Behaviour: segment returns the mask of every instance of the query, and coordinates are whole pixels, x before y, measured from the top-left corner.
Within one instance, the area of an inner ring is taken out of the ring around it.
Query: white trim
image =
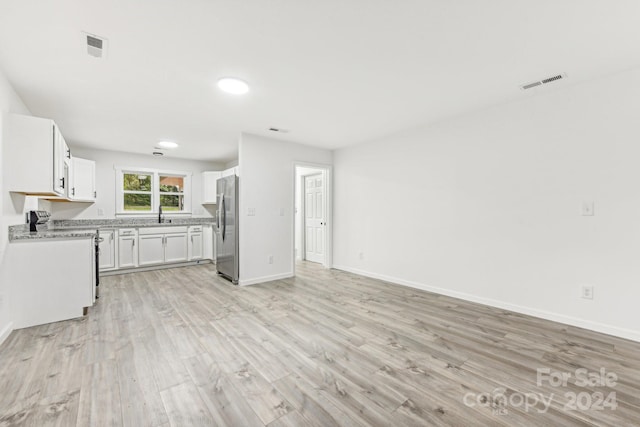
[[[13,326],[13,322],[9,322],[5,327],[0,333],[0,346],[6,340],[14,329]]]
[[[115,217],[140,217],[142,216],[153,217],[157,215],[158,211],[157,207],[160,201],[160,196],[165,194],[170,195],[179,193],[164,193],[160,192],[159,184],[160,176],[175,176],[184,178],[184,191],[181,193],[184,198],[184,210],[180,211],[170,211],[164,214],[167,217],[193,214],[192,189],[192,184],[193,172],[189,171],[182,171],[145,168],[114,166],[115,174]],[[151,211],[124,211],[124,202],[123,175],[126,173],[139,173],[151,175],[153,181],[150,192],[140,192],[132,191],[131,193],[151,194]]]
[[[295,247],[296,232],[295,227],[295,193],[296,171],[297,167],[313,168],[321,170],[324,178],[325,190],[325,218],[326,222],[325,241],[325,259],[323,266],[329,269],[333,267],[333,165],[328,164],[293,161],[294,200],[293,207],[293,219],[291,225],[293,229],[292,238],[292,251],[291,268],[295,277],[296,256]]]
[[[271,281],[284,279],[294,277],[294,272],[287,272],[289,273],[277,274],[278,275],[264,276],[260,277],[246,280],[239,280],[239,285],[244,286],[253,285]]]
[[[333,268],[367,277],[385,281],[397,285],[405,286],[480,304],[507,310],[543,319],[561,323],[635,341],[640,343],[640,331],[618,327],[610,325],[538,309],[514,304],[503,301],[482,297],[475,295],[433,286],[366,271],[344,266],[335,265]]]
[[[107,270],[100,270],[100,276],[108,276],[140,272],[174,268],[193,266],[203,264],[215,264],[213,260],[209,259],[202,258],[197,260],[174,263],[166,264],[157,264],[148,266],[136,267],[128,267],[120,269],[116,268],[112,268]]]

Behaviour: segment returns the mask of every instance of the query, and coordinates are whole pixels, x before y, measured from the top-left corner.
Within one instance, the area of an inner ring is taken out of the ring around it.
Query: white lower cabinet
[[[139,241],[138,256],[139,254],[139,266],[151,265],[164,263],[164,235],[160,234],[156,235],[148,235],[140,234]]]
[[[214,241],[213,226],[211,225],[202,225],[203,255],[203,259],[214,260]]]
[[[180,262],[187,261],[188,254],[187,241],[187,235],[186,231],[181,233],[174,233],[165,235],[165,262]]]
[[[188,254],[189,261],[195,260],[204,259],[203,234],[203,226],[190,226],[189,229]]]
[[[139,231],[139,265],[141,266],[181,262],[187,261],[188,256],[187,239],[187,226],[175,226],[173,227],[155,227],[141,228]]]
[[[6,245],[6,249],[2,274],[4,279],[17,285],[12,288],[13,328],[18,329],[75,318],[82,317],[84,308],[93,306],[95,293],[95,271],[94,238],[75,238],[73,239],[54,239],[18,240]],[[32,260],[37,260],[36,265]]]
[[[100,244],[100,271],[107,272],[111,270],[128,269],[140,267],[148,267],[202,260],[213,260],[215,256],[213,237],[213,226],[209,224],[186,226],[178,225],[168,226],[164,225],[145,227],[100,230],[100,236],[104,239]]]
[[[118,268],[130,268],[138,266],[138,249],[137,245],[138,235],[136,229],[120,229],[118,233]]]
[[[99,230],[99,236],[102,240],[99,244],[99,267],[100,271],[106,271],[116,269],[116,249],[117,243],[116,230],[112,229],[108,230]]]

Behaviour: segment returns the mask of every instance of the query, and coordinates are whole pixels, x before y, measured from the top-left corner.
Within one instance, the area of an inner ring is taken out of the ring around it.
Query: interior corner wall
[[[637,307],[640,297],[640,155],[640,70],[633,70],[582,84],[567,86],[419,129],[334,152],[334,266],[341,269],[640,341]],[[595,216],[582,216],[582,202],[595,202]],[[581,288],[594,285],[594,299],[581,299]]]
[[[239,220],[240,284],[244,285],[264,282],[281,278],[290,277],[294,274],[294,252],[293,248],[294,218],[294,190],[295,162],[332,165],[332,152],[303,145],[242,133],[239,146]],[[255,216],[247,216],[249,207],[255,209]],[[269,263],[269,256],[273,256],[273,264]]]
[[[0,174],[0,189],[2,189],[2,193],[0,197],[0,344],[4,341],[12,329],[12,317],[10,309],[11,305],[11,292],[10,285],[6,275],[7,268],[5,262],[6,247],[8,243],[8,226],[12,224],[22,222],[22,211],[19,215],[14,213],[14,204],[19,204],[24,201],[24,196],[16,196],[12,197],[4,187],[2,170],[4,170],[4,166],[1,167]],[[7,143],[4,138],[4,116],[8,113],[30,114],[28,109],[16,93],[4,74],[0,69],[0,165],[3,165],[3,158],[4,146]]]

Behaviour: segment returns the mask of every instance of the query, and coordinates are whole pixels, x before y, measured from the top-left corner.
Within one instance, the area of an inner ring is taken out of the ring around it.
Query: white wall
[[[640,340],[637,306],[640,301],[640,97],[640,69],[582,84],[563,88],[410,132],[334,152],[335,192],[334,265],[339,268],[614,334]],[[595,200],[595,217],[581,216],[581,202]],[[580,297],[582,284],[595,285],[595,298],[589,301]]]
[[[23,222],[22,211],[16,213],[17,208],[25,204],[25,196],[20,196],[10,197],[9,193],[4,189],[2,178],[3,173],[0,169],[0,189],[2,189],[2,195],[0,198],[0,211],[1,215],[0,220],[0,344],[12,330],[10,310],[11,299],[10,284],[5,273],[7,269],[5,262],[6,246],[8,243],[7,238],[9,225]],[[10,84],[7,80],[2,70],[0,70],[0,165],[2,165],[4,147],[7,142],[4,140],[3,131],[4,115],[7,113],[14,113],[29,114],[28,109],[15,92]]]
[[[193,172],[192,179],[192,208],[193,216],[212,216],[215,212],[214,208],[202,205],[202,185],[201,172],[209,170],[224,170],[224,165],[216,163],[154,156],[102,150],[88,149],[71,145],[73,156],[96,161],[96,189],[98,197],[96,203],[52,203],[52,218],[57,219],[81,219],[114,218],[116,206],[115,179],[115,167],[119,166],[163,169],[168,170],[189,171]],[[104,212],[103,216],[98,216],[98,208]]]
[[[298,144],[271,139],[248,134],[242,134],[239,147],[239,159],[240,175],[239,182],[240,284],[252,284],[292,276],[294,269],[293,235],[294,229],[294,162],[300,162],[330,165],[332,161],[332,153],[327,150],[318,149]],[[255,208],[256,216],[247,216],[247,208]],[[273,264],[267,263],[270,255],[274,258]]]

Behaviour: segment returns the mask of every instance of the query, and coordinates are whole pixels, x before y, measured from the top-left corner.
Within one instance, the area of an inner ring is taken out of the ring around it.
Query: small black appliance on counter
[[[36,210],[32,210],[27,213],[27,222],[30,226],[30,232],[38,232],[37,226],[39,225],[46,224],[50,219],[51,214],[46,211]]]

